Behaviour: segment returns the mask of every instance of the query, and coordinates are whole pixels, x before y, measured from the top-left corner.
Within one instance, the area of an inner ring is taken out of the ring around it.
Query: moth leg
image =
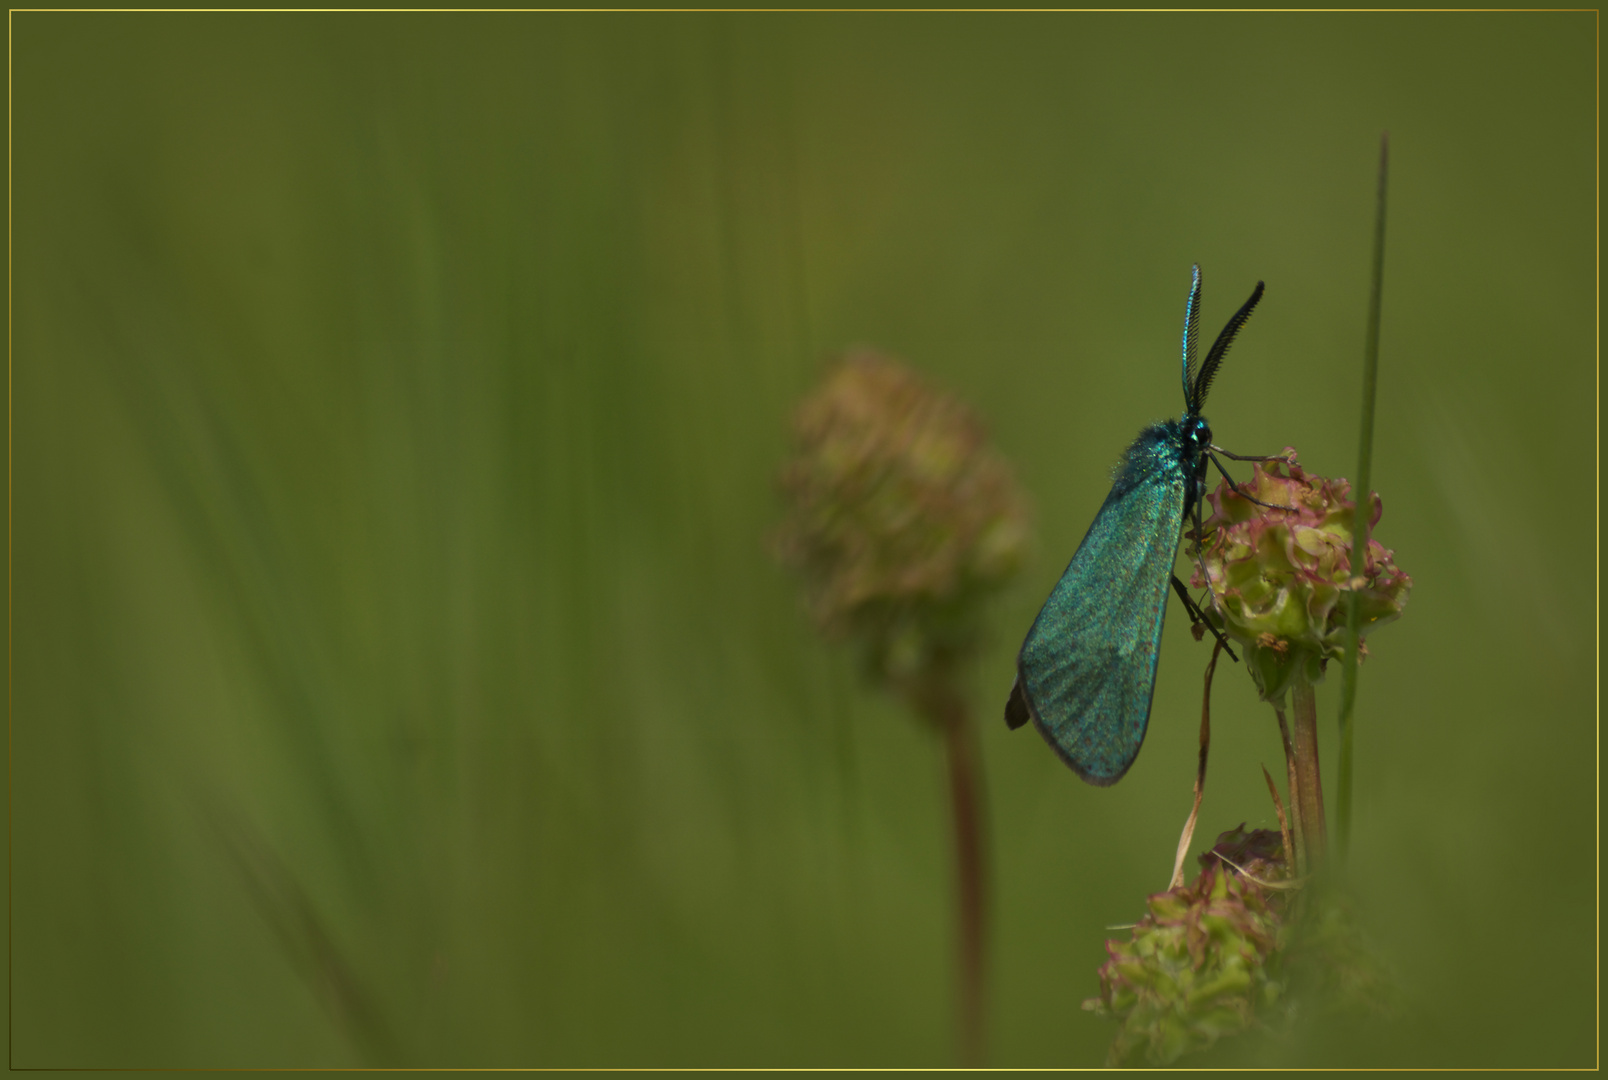
[[[1254,504],[1268,508],[1290,511],[1294,511],[1298,508],[1277,504],[1272,504],[1264,502],[1247,493],[1231,475],[1225,469],[1212,451],[1208,450],[1208,455],[1221,474],[1225,478],[1238,494]],[[1276,460],[1265,458],[1261,459],[1243,458],[1230,454],[1228,456],[1237,460]]]
[[[1287,460],[1286,455],[1257,456],[1249,456],[1234,454],[1217,445],[1213,444],[1208,448],[1232,460],[1260,462],[1279,460]]]
[[[1189,594],[1186,587],[1175,574],[1170,578],[1175,591],[1182,601],[1191,619],[1193,625],[1202,625],[1211,632],[1227,653],[1237,663],[1239,659],[1221,632],[1207,620],[1204,613]],[[1009,721],[1009,705],[1007,711]]]
[[[1203,556],[1203,525],[1200,511],[1202,499],[1198,497],[1192,501],[1190,509],[1191,519],[1194,526],[1194,557],[1214,609],[1220,608],[1216,595],[1210,589],[1210,577],[1205,566]],[[1239,658],[1234,655],[1222,635],[1212,628],[1215,635],[1237,663]],[[1173,584],[1182,597],[1187,594],[1181,582],[1173,574]],[[1185,601],[1187,607],[1192,608],[1194,612],[1200,612],[1200,608],[1187,595]],[[1200,468],[1203,479],[1205,471],[1205,465],[1202,461]],[[1204,621],[1204,612],[1199,617]],[[1210,629],[1211,623],[1205,623]],[[1202,482],[1201,490],[1205,489]]]

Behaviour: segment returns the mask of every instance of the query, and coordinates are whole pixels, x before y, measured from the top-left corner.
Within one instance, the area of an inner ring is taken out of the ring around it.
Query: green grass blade
[[[1388,168],[1388,132],[1381,139],[1378,175],[1375,231],[1364,361],[1363,390],[1359,446],[1359,462],[1356,477],[1356,504],[1352,551],[1365,553],[1369,542],[1372,441],[1374,430],[1385,235]],[[1354,721],[1360,629],[1360,608],[1355,591],[1348,599],[1347,644],[1343,662],[1337,807],[1338,836],[1341,859],[1348,857],[1350,847],[1354,742]]]

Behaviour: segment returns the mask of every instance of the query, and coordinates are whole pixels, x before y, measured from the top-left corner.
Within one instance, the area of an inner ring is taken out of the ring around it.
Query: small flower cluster
[[[929,387],[905,366],[870,350],[849,353],[795,413],[795,453],[779,477],[790,513],[774,539],[778,556],[803,574],[811,612],[826,632],[858,638],[873,676],[900,684],[946,666],[974,647],[979,599],[1011,577],[1024,562],[1030,534],[1027,505],[1004,458],[989,445],[983,426],[962,401]]]
[[[1285,894],[1265,884],[1285,876],[1281,835],[1264,829],[1246,832],[1243,825],[1220,836],[1214,848],[1200,856],[1203,872],[1189,885],[1148,898],[1148,914],[1135,926],[1130,942],[1107,941],[1109,960],[1100,970],[1101,996],[1084,1001],[1083,1008],[1122,1024],[1108,1056],[1108,1065],[1169,1064],[1188,1051],[1204,1049],[1221,1038],[1250,1028],[1284,994],[1280,963],[1288,932],[1284,918]]]
[[[1313,684],[1322,680],[1324,663],[1344,654],[1347,611],[1342,597],[1355,590],[1361,599],[1361,626],[1364,634],[1401,615],[1413,582],[1393,561],[1394,553],[1371,538],[1362,565],[1354,565],[1352,529],[1355,509],[1348,481],[1310,476],[1299,464],[1292,448],[1282,457],[1258,464],[1246,489],[1267,507],[1257,505],[1225,481],[1206,497],[1213,511],[1202,524],[1204,566],[1216,603],[1208,606],[1209,615],[1227,634],[1246,644],[1248,665],[1265,700],[1278,700],[1297,676]],[[1373,494],[1370,534],[1382,515],[1382,501]],[[1197,565],[1191,584],[1198,588],[1208,585]]]

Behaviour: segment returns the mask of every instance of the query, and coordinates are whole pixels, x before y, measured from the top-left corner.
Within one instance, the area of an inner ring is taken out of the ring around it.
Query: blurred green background
[[[1034,735],[998,723],[1019,639],[1103,499],[1113,461],[1143,424],[1181,411],[1175,351],[1191,261],[1203,264],[1208,335],[1263,278],[1268,294],[1217,381],[1208,413],[1220,443],[1246,454],[1294,445],[1316,473],[1353,473],[1378,137],[1390,129],[1393,163],[1375,481],[1386,509],[1377,533],[1417,583],[1404,619],[1376,636],[1360,690],[1353,882],[1365,927],[1397,971],[1409,1005],[1396,1024],[1322,1023],[1286,1041],[1242,1040],[1194,1061],[1217,1063],[1591,1065],[1596,1056],[1595,549],[1595,13],[1555,14],[14,14],[13,35],[12,1063],[17,1066],[474,1065],[941,1065],[951,1060],[949,851],[940,746],[809,627],[794,583],[766,555],[790,410],[836,352],[858,342],[895,353],[976,405],[1037,504],[1038,556],[1002,602],[974,686],[990,791],[994,873],[992,1061],[1012,1065],[1098,1065],[1114,1030],[1085,1012],[1108,924],[1132,922],[1166,881],[1193,780],[1203,647],[1173,611],[1146,750],[1122,785],[1102,791],[1079,782]],[[1241,668],[1217,679],[1213,756],[1197,850],[1235,823],[1274,823],[1258,765],[1280,761],[1276,729]],[[1336,678],[1320,689],[1331,789]]]

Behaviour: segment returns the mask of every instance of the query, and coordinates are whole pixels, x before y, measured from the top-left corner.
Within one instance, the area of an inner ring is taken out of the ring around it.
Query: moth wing
[[[1018,657],[1018,675],[1007,710],[1007,719],[1021,721],[1024,706],[1042,736],[1081,778],[1100,787],[1113,784],[1127,772],[1137,755],[1147,730],[1169,590],[1185,506],[1185,486],[1176,475],[1157,472],[1114,487],[1029,631]]]

